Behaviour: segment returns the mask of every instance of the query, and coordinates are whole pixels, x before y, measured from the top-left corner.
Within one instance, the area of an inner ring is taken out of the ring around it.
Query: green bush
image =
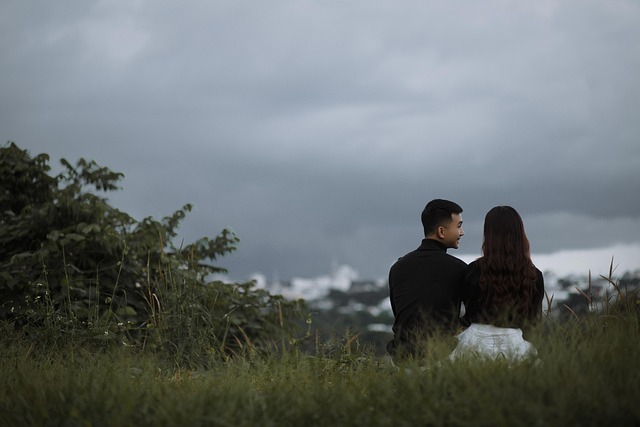
[[[177,229],[192,207],[187,205],[159,221],[149,216],[139,221],[111,206],[106,198],[97,194],[117,190],[123,175],[100,166],[93,161],[79,160],[75,166],[62,158],[63,173],[50,176],[49,155],[41,154],[34,157],[11,142],[0,149],[0,318],[35,338],[54,341],[64,336],[102,346],[115,343],[168,351],[180,361],[204,360],[215,355],[226,357],[246,350],[261,351],[288,344],[293,339],[304,316],[304,301],[289,301],[255,288],[254,283],[233,284],[209,280],[212,274],[227,271],[211,263],[235,249],[239,239],[232,231],[225,229],[215,238],[204,237],[190,244],[176,247]]]

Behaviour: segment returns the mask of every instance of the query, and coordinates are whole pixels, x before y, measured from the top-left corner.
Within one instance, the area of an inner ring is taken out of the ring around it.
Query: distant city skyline
[[[563,251],[553,254],[532,255],[533,262],[545,275],[549,279],[558,279],[572,277],[586,278],[590,273],[593,277],[608,276],[610,268],[613,268],[613,279],[617,280],[625,274],[640,272],[640,245],[618,245],[610,248],[591,250],[573,250]],[[385,276],[377,277],[364,277],[354,266],[334,263],[325,273],[317,276],[295,277],[282,281],[277,274],[269,275],[262,272],[256,272],[247,278],[255,281],[262,287],[279,282],[299,281],[304,283],[303,287],[308,288],[312,293],[314,287],[327,288],[330,284],[334,289],[347,290],[352,281],[373,281],[379,283],[385,283],[387,279]],[[470,255],[454,255],[468,263],[475,259],[480,255]]]

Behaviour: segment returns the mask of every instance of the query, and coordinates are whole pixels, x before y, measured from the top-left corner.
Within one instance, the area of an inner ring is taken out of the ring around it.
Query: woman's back
[[[538,356],[534,346],[523,338],[523,334],[531,324],[537,321],[541,316],[544,287],[543,275],[534,265],[530,258],[530,248],[521,217],[511,206],[498,206],[491,209],[485,217],[482,251],[482,257],[469,264],[462,291],[462,299],[465,306],[464,322],[469,327],[458,335],[458,345],[450,357],[455,359],[467,354],[477,354],[493,359],[503,356],[515,360]]]
[[[540,319],[542,311],[542,303],[544,296],[544,281],[542,272],[533,266],[534,276],[533,280],[516,279],[516,281],[507,279],[507,275],[496,274],[482,285],[482,258],[469,264],[464,284],[462,297],[465,307],[465,313],[464,318],[465,324],[477,323],[490,324],[495,326],[521,328],[528,324],[534,323]],[[502,283],[496,283],[501,279]]]

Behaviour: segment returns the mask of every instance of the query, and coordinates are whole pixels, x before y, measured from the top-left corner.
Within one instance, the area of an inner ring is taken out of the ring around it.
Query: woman
[[[450,356],[452,360],[466,354],[474,354],[494,359],[502,357],[512,360],[519,360],[538,356],[534,346],[523,338],[523,330],[534,324],[541,318],[544,283],[542,272],[534,266],[530,258],[530,248],[521,217],[514,208],[507,206],[498,206],[490,210],[485,217],[482,256],[468,266],[462,297],[465,308],[464,323],[470,326],[458,336],[458,345]]]

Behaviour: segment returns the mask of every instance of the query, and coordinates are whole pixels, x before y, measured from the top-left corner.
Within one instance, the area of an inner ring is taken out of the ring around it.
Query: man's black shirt
[[[390,301],[395,319],[393,327],[394,338],[386,347],[391,355],[416,353],[416,339],[428,336],[438,330],[454,333],[457,329],[460,311],[461,291],[464,281],[467,263],[446,253],[446,245],[432,239],[424,239],[419,248],[398,259],[390,269],[389,276]]]

